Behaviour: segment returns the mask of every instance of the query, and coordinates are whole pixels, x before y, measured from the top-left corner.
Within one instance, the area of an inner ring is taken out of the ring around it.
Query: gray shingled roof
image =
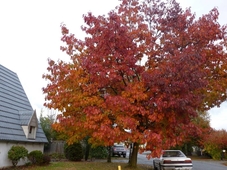
[[[16,73],[13,72],[0,64],[0,141],[7,141],[30,142],[39,142],[44,143],[48,142],[46,137],[40,125],[40,123],[38,123],[38,127],[35,140],[27,139],[22,128],[22,125],[27,125],[29,122],[34,112],[25,92]]]
[[[31,118],[31,116],[33,113],[33,111],[19,111],[19,113],[21,125],[28,125]]]

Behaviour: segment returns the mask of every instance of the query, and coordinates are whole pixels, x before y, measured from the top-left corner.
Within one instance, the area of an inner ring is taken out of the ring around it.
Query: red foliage
[[[223,129],[221,130],[212,130],[207,139],[205,143],[208,144],[212,144],[214,147],[214,145],[220,149],[221,151],[225,149],[227,149],[227,131]]]
[[[146,150],[152,150],[154,155],[160,154],[160,151],[180,143],[196,126],[193,121],[197,116],[197,110],[206,110],[215,105],[219,105],[226,97],[225,91],[227,84],[226,73],[227,59],[225,51],[226,39],[226,26],[221,27],[217,21],[218,13],[216,7],[208,14],[196,20],[190,9],[182,10],[174,0],[169,3],[153,0],[145,0],[141,2],[137,0],[122,0],[121,5],[114,11],[109,12],[108,16],[94,16],[91,12],[84,16],[85,25],[81,29],[89,35],[82,41],[71,35],[66,27],[62,26],[62,40],[67,45],[61,49],[71,56],[71,63],[49,61],[48,73],[42,76],[51,82],[42,90],[46,96],[46,107],[57,109],[63,113],[59,118],[59,122],[54,125],[56,130],[63,132],[69,136],[69,143],[87,136],[91,136],[91,142],[101,143],[107,145],[111,145],[115,142],[128,140],[146,145]]]

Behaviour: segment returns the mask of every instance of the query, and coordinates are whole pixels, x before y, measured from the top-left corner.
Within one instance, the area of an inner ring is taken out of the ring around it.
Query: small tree
[[[44,151],[48,151],[50,148],[51,140],[55,138],[55,134],[52,128],[52,124],[54,123],[55,119],[55,113],[51,112],[50,114],[45,117],[43,115],[43,111],[41,111],[40,119],[40,123],[42,128],[44,132],[46,137],[47,137],[48,143],[45,143],[44,147]]]
[[[16,166],[21,158],[24,159],[26,156],[27,158],[28,152],[28,151],[25,147],[21,146],[12,146],[10,150],[8,152],[8,157],[12,162],[13,166]]]
[[[108,154],[108,152],[107,147],[102,146],[98,146],[96,147],[92,147],[91,149],[91,153],[90,154],[92,158],[96,158],[100,159],[107,158]]]
[[[44,156],[42,152],[38,150],[33,150],[35,151],[31,151],[28,155],[28,159],[32,162],[30,163],[40,165],[43,163],[43,156]]]
[[[82,157],[83,159],[83,154],[82,147],[81,143],[75,143],[71,145],[65,144],[64,150],[65,156],[68,160],[73,161],[81,161]]]

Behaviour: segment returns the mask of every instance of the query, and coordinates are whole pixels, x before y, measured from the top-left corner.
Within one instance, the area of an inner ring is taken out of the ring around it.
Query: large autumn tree
[[[60,48],[70,56],[70,62],[49,60],[48,72],[42,76],[49,81],[47,86],[43,88],[46,99],[45,106],[52,109],[56,109],[62,112],[58,117],[58,121],[54,127],[57,131],[63,132],[69,136],[68,142],[72,143],[90,135],[90,142],[110,146],[115,142],[129,141],[134,144],[131,162],[131,166],[136,166],[139,144],[146,144],[146,150],[152,150],[152,155],[158,155],[162,150],[181,143],[192,129],[199,133],[199,128],[192,122],[198,115],[198,110],[204,111],[225,101],[227,88],[226,69],[227,65],[225,48],[226,44],[226,26],[221,26],[218,22],[218,11],[215,7],[207,14],[197,19],[190,9],[182,10],[175,0],[166,1],[156,0],[121,0],[121,4],[105,16],[94,16],[91,12],[84,16],[85,25],[81,29],[88,35],[82,40],[78,39],[75,35],[70,33],[66,26],[62,25],[62,40],[66,45]]]

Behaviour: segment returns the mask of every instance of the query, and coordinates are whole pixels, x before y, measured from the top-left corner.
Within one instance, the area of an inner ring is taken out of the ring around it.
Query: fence
[[[49,150],[46,152],[50,154],[53,153],[59,153],[63,154],[64,153],[64,149],[65,141],[61,141],[58,140],[54,141],[51,142]]]

